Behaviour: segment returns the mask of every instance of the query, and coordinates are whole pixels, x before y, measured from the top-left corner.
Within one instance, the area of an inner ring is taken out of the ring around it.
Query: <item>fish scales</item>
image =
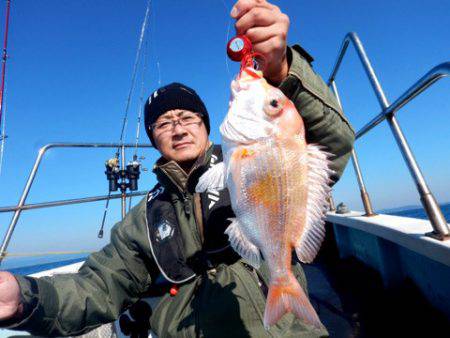
[[[271,142],[261,143],[251,147],[255,154],[250,156],[236,168],[232,167],[232,180],[236,175],[238,179],[231,186],[237,186],[241,193],[235,195],[234,190],[229,191],[232,197],[233,209],[241,223],[243,232],[254,244],[260,248],[268,262],[269,267],[287,268],[290,264],[290,252],[295,245],[303,229],[304,217],[304,209],[300,206],[305,205],[307,192],[304,185],[306,168],[299,161],[295,161],[296,154],[302,150],[299,144],[297,152],[284,146],[282,140],[276,143],[270,140]],[[280,252],[284,253],[284,258],[280,261]],[[235,153],[242,152],[238,148]],[[237,171],[235,176],[233,168]],[[256,223],[260,227],[254,227]]]

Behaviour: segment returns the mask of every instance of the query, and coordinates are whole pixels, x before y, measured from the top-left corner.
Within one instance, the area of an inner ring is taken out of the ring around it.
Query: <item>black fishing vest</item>
[[[203,223],[204,242],[202,250],[188,259],[185,255],[184,245],[179,224],[174,205],[172,204],[170,196],[162,185],[158,184],[147,194],[147,210],[146,214],[150,246],[152,255],[161,273],[165,279],[172,283],[182,283],[187,281],[222,262],[229,263],[236,261],[238,257],[229,244],[228,237],[224,232],[230,223],[228,219],[235,216],[231,208],[229,192],[225,189],[220,191],[206,192],[200,194]],[[220,146],[215,145],[209,166],[210,167],[222,161],[222,155]]]

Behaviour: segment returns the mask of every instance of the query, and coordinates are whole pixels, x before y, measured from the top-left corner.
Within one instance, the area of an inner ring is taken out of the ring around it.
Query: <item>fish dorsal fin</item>
[[[229,240],[232,247],[242,258],[255,268],[258,269],[260,266],[260,252],[258,248],[243,234],[236,219],[232,218],[231,220],[232,222],[224,232],[229,236]]]
[[[216,164],[209,169],[200,177],[195,189],[197,193],[205,192],[207,190],[223,190],[226,186],[226,181],[225,168],[224,161]]]
[[[296,253],[299,260],[304,263],[311,263],[319,250],[325,234],[324,222],[328,206],[328,196],[331,189],[330,186],[331,181],[330,176],[335,172],[329,168],[330,162],[329,158],[333,155],[322,150],[320,146],[313,144],[307,145],[308,176],[307,181],[308,193],[306,213],[306,221],[304,230],[296,246]]]

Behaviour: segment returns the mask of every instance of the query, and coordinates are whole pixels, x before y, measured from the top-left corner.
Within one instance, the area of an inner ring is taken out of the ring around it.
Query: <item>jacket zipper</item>
[[[253,268],[253,271],[255,276],[257,280],[258,285],[262,295],[263,295],[264,299],[267,299],[268,291],[268,287],[266,283],[262,277],[258,272],[257,270]]]
[[[200,237],[199,226],[195,216],[195,211],[193,216],[192,214],[191,209],[191,200],[185,192],[182,192],[183,203],[183,207],[184,211],[188,217],[189,218],[194,216],[195,232],[193,228],[191,231],[193,235],[198,242],[198,245],[202,246],[201,235]]]
[[[183,205],[184,211],[189,217],[191,213],[190,206],[190,201],[186,194],[183,191],[182,195],[183,199]]]
[[[244,264],[246,268],[249,272],[252,277],[256,282],[258,286],[258,288],[261,294],[266,301],[267,298],[267,293],[262,289],[264,288],[268,293],[268,287],[263,279],[258,273],[256,269],[251,266],[244,263]]]

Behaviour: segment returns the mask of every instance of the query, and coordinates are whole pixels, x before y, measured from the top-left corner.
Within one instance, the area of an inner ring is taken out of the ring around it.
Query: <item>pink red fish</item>
[[[247,261],[257,269],[263,260],[267,264],[270,274],[269,289],[263,323],[267,328],[276,323],[288,311],[308,323],[317,327],[321,326],[320,320],[305,293],[291,271],[291,257],[294,249],[299,260],[305,263],[311,262],[317,254],[324,236],[324,219],[328,204],[327,199],[330,189],[329,153],[324,152],[320,146],[306,143],[304,125],[301,117],[294,105],[280,90],[267,83],[260,72],[250,68],[244,68],[237,79],[232,82],[231,87],[232,92],[229,110],[220,128],[224,161],[220,164],[213,167],[200,178],[196,191],[228,188],[236,217],[226,230],[232,247]]]

